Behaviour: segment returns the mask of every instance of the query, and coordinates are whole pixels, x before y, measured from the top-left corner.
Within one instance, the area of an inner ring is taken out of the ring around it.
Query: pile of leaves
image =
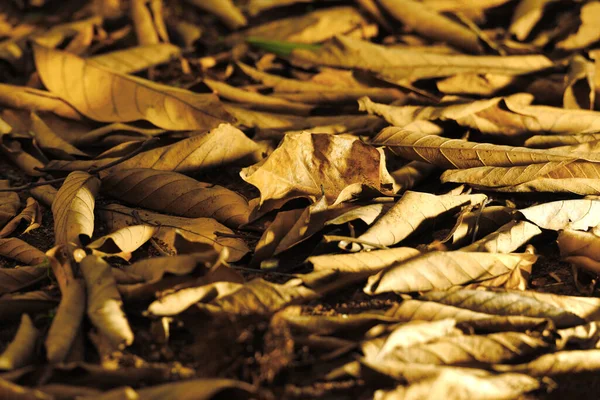
[[[600,371],[600,299],[596,287],[600,258],[600,1],[568,0],[89,0],[4,0],[0,6],[0,319],[0,397],[19,399],[176,399],[257,398],[494,399],[572,397],[588,391],[596,399],[597,378],[568,386]]]

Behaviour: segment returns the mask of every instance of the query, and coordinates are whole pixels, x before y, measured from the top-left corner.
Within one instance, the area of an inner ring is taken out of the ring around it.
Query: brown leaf
[[[567,350],[543,355],[527,363],[512,365],[495,365],[493,370],[502,371],[522,372],[534,377],[548,377],[589,372],[597,372],[600,368],[600,350],[596,349],[590,350]]]
[[[445,195],[437,196],[426,193],[407,191],[399,201],[364,233],[357,238],[364,243],[362,248],[373,248],[373,245],[387,246],[399,243],[425,224],[430,223],[432,219],[452,211],[466,205],[476,205],[485,201],[487,197],[483,194],[469,195]],[[356,243],[352,245],[352,251],[358,251],[361,247]],[[343,242],[339,245],[344,248],[347,244]]]
[[[34,137],[35,142],[39,145],[41,149],[46,151],[51,155],[60,159],[74,160],[73,156],[88,157],[87,154],[81,151],[60,137],[33,111],[30,116],[31,122],[30,130]]]
[[[467,183],[474,187],[485,188],[503,192],[551,192],[574,193],[584,195],[600,195],[600,164],[583,161],[563,161],[537,164],[526,166],[504,167],[479,167],[460,170],[449,170],[443,173],[441,177],[442,182]]]
[[[370,277],[364,289],[365,293],[373,295],[392,291],[402,293],[422,291],[443,290],[473,282],[479,282],[509,273],[522,265],[525,266],[532,265],[538,257],[530,254],[509,254],[462,252],[458,252],[435,252],[427,253],[393,265],[375,275]]]
[[[34,266],[30,267],[6,268],[0,269],[0,295],[8,293],[23,291],[24,289],[37,283],[44,279],[48,276],[48,270],[43,266]]]
[[[121,298],[117,289],[116,283],[112,275],[110,265],[96,256],[91,255],[84,258],[80,263],[80,267],[85,280],[88,294],[87,299],[87,312],[88,316],[94,325],[102,334],[106,336],[115,347],[122,347],[131,345],[134,339],[134,335],[130,327],[127,319],[121,308],[122,306]]]
[[[184,235],[187,240],[211,245],[218,252],[227,247],[229,255],[227,261],[234,262],[239,260],[250,251],[243,239],[227,237],[235,233],[230,229],[210,218],[190,218],[178,217],[150,212],[145,210],[138,210],[115,204],[110,204],[99,208],[99,214],[110,230],[114,230],[141,223],[148,224],[157,228],[155,237],[161,240],[169,250],[175,253],[175,232]]]
[[[13,339],[8,345],[2,354],[0,354],[0,370],[11,370],[28,365],[30,364],[35,354],[35,346],[40,334],[34,325],[29,315],[23,313],[18,331]]]
[[[259,93],[247,91],[221,82],[209,79],[204,79],[203,82],[209,87],[221,98],[238,103],[244,108],[285,113],[299,115],[309,115],[313,106],[265,95]]]
[[[222,122],[226,122],[231,118],[221,107],[213,95],[199,94],[158,84],[151,81],[112,71],[92,62],[88,62],[74,55],[34,45],[35,60],[41,79],[50,90],[62,98],[89,118],[104,122],[126,122],[138,120],[147,120],[162,128],[173,130],[185,130],[213,128]],[[115,86],[120,88],[119,95],[115,95]],[[66,74],[67,70],[80,72]]]
[[[91,249],[93,254],[100,256],[113,256],[122,258],[127,261],[131,258],[131,254],[149,240],[156,234],[157,228],[146,225],[133,225],[116,230],[109,234],[95,240],[87,245],[86,248]]]
[[[313,265],[315,271],[334,269],[344,272],[361,272],[374,273],[380,270],[391,266],[396,263],[404,261],[421,254],[418,250],[406,247],[399,247],[386,250],[376,250],[367,252],[363,252],[344,254],[330,254],[318,256],[311,256],[306,261]]]
[[[0,192],[0,227],[2,227],[16,215],[20,207],[20,198],[16,192],[6,191],[8,192]],[[7,180],[0,180],[0,188],[5,189],[11,188]]]
[[[363,96],[367,96],[375,101],[387,103],[397,100],[401,100],[405,98],[404,94],[398,90],[393,88],[367,87],[351,87],[341,84],[329,85],[308,81],[304,81],[292,79],[270,74],[260,71],[242,63],[238,63],[239,68],[247,75],[251,78],[273,89],[273,96],[302,103],[317,104],[352,103]]]
[[[557,241],[561,257],[566,261],[586,269],[595,274],[600,274],[600,260],[597,253],[600,249],[600,238],[591,232],[586,232],[566,229],[560,232]]]
[[[0,379],[0,393],[3,397],[12,399],[25,400],[52,400],[54,397],[46,394],[39,390],[35,389],[30,389],[26,387],[18,385],[9,381],[4,379]]]
[[[25,293],[7,294],[0,296],[0,316],[3,320],[12,321],[18,321],[24,313],[33,314],[50,312],[48,311],[55,309],[58,303],[58,299],[54,293],[50,293],[47,291],[37,290],[39,291],[30,291]]]
[[[54,219],[55,241],[56,245],[66,244],[72,241],[81,247],[82,240],[87,241],[92,236],[94,229],[94,213],[95,197],[97,194],[101,183],[99,179],[85,172],[76,171],[71,173],[58,191],[55,199],[52,205],[52,211]]]
[[[287,135],[277,149],[263,161],[242,170],[241,175],[245,181],[259,188],[261,195],[260,206],[268,201],[301,197],[308,197],[314,201],[322,196],[326,197],[328,202],[335,202],[351,184],[359,190],[364,186],[371,187],[385,192],[386,175],[380,171],[385,170],[382,154],[376,149],[363,143],[355,138],[320,134],[311,134],[306,132],[301,134]],[[298,152],[303,155],[298,157]]]
[[[4,257],[10,258],[22,263],[29,265],[36,265],[41,263],[45,260],[46,256],[43,252],[20,239],[16,238],[10,238],[6,239],[0,239],[0,255]]]
[[[0,238],[6,237],[12,234],[23,225],[27,225],[18,233],[24,234],[40,227],[42,223],[42,211],[37,201],[31,197],[27,197],[26,206],[22,211],[0,230]]]
[[[583,319],[577,315],[567,311],[557,304],[548,303],[541,299],[536,299],[529,296],[530,291],[518,292],[495,292],[479,290],[463,290],[465,289],[451,292],[433,291],[421,295],[420,299],[439,302],[445,304],[468,309],[474,311],[497,315],[511,316],[525,316],[539,318],[546,318],[550,319],[560,328],[574,326],[584,323]]]
[[[51,207],[54,200],[58,191],[53,186],[49,185],[38,186],[30,189],[30,194],[37,200],[48,207]],[[44,182],[43,177],[37,182]]]
[[[175,172],[158,171],[150,169],[126,169],[128,170],[117,171],[103,178],[102,185],[103,190],[118,199],[130,204],[182,216],[195,218],[200,217],[211,217],[231,227],[239,227],[247,222],[250,211],[247,201],[235,192],[220,186],[199,182],[194,179]]]
[[[506,167],[572,160],[578,158],[592,160],[600,160],[592,154],[566,153],[550,150],[541,150],[517,147],[471,142],[459,139],[449,139],[434,135],[426,135],[393,127],[388,127],[383,130],[372,140],[375,145],[385,145],[389,147],[399,156],[417,161],[427,162],[446,169],[455,169],[491,166]]]
[[[462,248],[461,251],[477,252],[506,253],[511,253],[517,250],[518,248],[527,243],[534,237],[542,233],[538,227],[526,221],[513,221],[504,225],[498,230],[471,244]]]
[[[37,169],[44,167],[44,164],[36,158],[23,150],[21,144],[15,140],[7,140],[0,142],[0,149],[5,156],[16,165],[25,173],[30,176],[41,176],[44,174]]]
[[[65,258],[62,247],[55,247],[48,252],[48,256],[52,270],[58,282],[61,293],[61,300],[55,315],[49,328],[45,342],[46,354],[47,358],[50,363],[59,363],[65,360],[76,338],[79,333],[84,314],[86,303],[86,296],[85,285],[82,279],[75,278],[70,261]]]
[[[600,200],[575,199],[573,200],[566,200],[543,203],[519,210],[519,212],[525,216],[525,218],[542,228],[554,230],[561,230],[565,229],[586,231],[590,228],[594,228],[600,225]]]

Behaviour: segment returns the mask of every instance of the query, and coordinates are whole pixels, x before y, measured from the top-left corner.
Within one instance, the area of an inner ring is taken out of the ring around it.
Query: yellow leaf
[[[54,219],[55,241],[56,246],[73,242],[81,246],[83,237],[86,241],[92,236],[94,229],[94,212],[95,198],[100,187],[100,180],[88,173],[75,171],[71,173],[58,191],[55,199],[52,205],[52,211]]]
[[[157,228],[146,225],[134,225],[119,229],[109,234],[95,240],[85,247],[92,249],[92,253],[101,256],[113,256],[120,257],[128,261],[131,257],[131,253],[140,247],[156,234]]]
[[[49,111],[63,117],[78,120],[82,118],[81,114],[68,104],[57,96],[49,92],[32,88],[5,84],[0,83],[0,104],[7,107],[22,109],[33,111]]]
[[[94,62],[110,70],[126,74],[132,74],[169,61],[175,58],[181,54],[181,48],[167,43],[158,43],[138,46],[106,53],[88,58],[88,62]]]
[[[89,62],[71,54],[34,45],[34,55],[39,74],[46,87],[86,116],[97,121],[108,122],[128,122],[138,120],[147,120],[159,127],[172,130],[199,130],[216,127],[220,122],[227,122],[230,118],[213,95],[195,93],[185,90],[159,84],[140,78],[111,71],[93,62]]]
[[[231,29],[237,29],[247,25],[247,21],[245,17],[232,0],[186,0],[187,2],[196,6],[217,16],[225,25]]]
[[[139,45],[152,45],[161,42],[169,42],[167,31],[163,18],[162,11],[162,0],[133,0],[130,7],[131,11],[131,15]]]

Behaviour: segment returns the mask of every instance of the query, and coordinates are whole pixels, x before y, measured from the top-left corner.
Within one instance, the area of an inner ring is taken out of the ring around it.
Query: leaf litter
[[[274,0],[96,0],[92,1],[8,0],[0,8],[0,317],[5,323],[0,335],[0,397],[51,399],[151,398],[364,399],[524,399],[596,398],[599,385],[600,250],[600,157],[600,57],[597,1]]]

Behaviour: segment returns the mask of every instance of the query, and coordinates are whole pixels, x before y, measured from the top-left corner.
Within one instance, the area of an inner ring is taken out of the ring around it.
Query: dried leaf
[[[227,236],[235,233],[212,218],[187,218],[165,215],[142,210],[137,210],[115,204],[110,204],[99,208],[99,214],[110,230],[115,230],[139,223],[147,224],[158,228],[154,236],[161,240],[172,252],[176,252],[175,243],[175,232],[185,235],[187,240],[211,245],[219,254],[223,248],[227,248],[229,254],[227,261],[234,262],[240,259],[250,251],[244,240]]]
[[[569,69],[566,79],[565,86],[566,86],[563,98],[563,104],[565,109],[584,109],[593,110],[595,101],[595,67],[594,63],[589,61],[580,55],[576,55],[570,60]],[[599,13],[600,7],[597,7]],[[600,39],[600,34],[598,38]]]
[[[323,65],[346,68],[359,68],[374,72],[380,77],[391,82],[403,83],[420,79],[451,76],[460,73],[496,73],[510,75],[519,75],[534,72],[548,68],[552,66],[552,62],[544,56],[538,55],[516,56],[489,56],[445,55],[384,47],[368,42],[340,36],[327,42],[317,52],[301,49],[297,49],[292,52],[292,62],[302,64]]]
[[[551,150],[544,150],[471,142],[459,139],[449,139],[434,135],[426,135],[393,127],[388,127],[383,130],[372,140],[375,145],[385,145],[391,148],[394,153],[404,158],[431,163],[442,168],[451,169],[472,168],[476,167],[489,166],[507,167],[568,160],[573,160],[577,158],[598,160],[592,155],[574,153],[563,153]]]
[[[58,299],[52,292],[52,294],[47,291],[37,290],[39,291],[30,291],[25,293],[7,294],[0,296],[0,316],[3,320],[10,321],[18,321],[24,313],[33,314],[50,312],[48,311],[55,309],[58,303]]]
[[[24,234],[40,227],[42,222],[42,211],[37,201],[33,197],[28,197],[27,199],[25,208],[15,217],[6,224],[3,229],[0,230],[0,238],[6,237],[12,234],[23,225],[27,224],[25,228],[19,234]]]
[[[57,193],[55,200],[52,204],[52,211],[54,219],[55,241],[56,245],[66,244],[72,241],[81,247],[82,241],[87,241],[92,236],[94,228],[94,213],[95,197],[97,194],[101,183],[99,179],[85,172],[76,171],[69,174],[69,175]]]
[[[35,389],[30,389],[16,384],[4,379],[0,379],[0,393],[3,397],[18,400],[51,400],[55,397],[46,394],[39,390]]]
[[[227,379],[194,379],[181,382],[167,383],[137,390],[137,394],[140,398],[156,400],[166,400],[175,397],[182,400],[208,400],[215,399],[222,396],[231,399],[241,399],[255,397],[257,391],[255,387],[245,382]]]
[[[20,207],[20,199],[17,193],[8,191],[9,192],[0,192],[0,227],[4,227],[4,225],[12,219],[17,213]],[[0,189],[6,189],[10,188],[9,182],[6,180],[0,180]]]
[[[519,210],[528,220],[534,223],[541,228],[555,230],[562,230],[566,229],[587,231],[590,228],[594,228],[600,224],[600,201],[592,199],[577,199],[573,200],[566,200],[543,203]]]
[[[0,239],[0,256],[6,257],[28,265],[36,265],[42,263],[46,257],[44,253],[38,249],[18,238],[8,238],[6,239]]]
[[[560,351],[553,353],[543,355],[527,363],[512,365],[495,365],[494,369],[502,372],[507,371],[524,373],[536,377],[548,377],[589,372],[597,372],[600,368],[600,350],[596,349],[590,350],[574,350]]]
[[[561,295],[550,293],[545,293],[534,291],[523,291],[516,294],[535,299],[546,304],[563,309],[580,317],[589,321],[597,320],[600,310],[600,299],[592,297],[571,296]]]
[[[543,318],[516,315],[500,316],[453,306],[431,301],[411,300],[405,300],[386,311],[386,316],[407,322],[416,320],[433,321],[447,319],[454,319],[459,325],[471,327],[477,331],[493,332],[504,331],[528,331],[541,325],[547,320]]]
[[[250,211],[247,201],[235,192],[220,186],[199,182],[194,179],[175,172],[158,171],[150,169],[126,169],[128,170],[117,171],[103,178],[102,185],[103,190],[118,199],[130,204],[147,208],[154,210],[192,218],[203,217],[213,217],[218,221],[232,227],[238,227],[248,222]]]
[[[373,295],[388,292],[410,293],[420,291],[443,290],[469,283],[482,281],[506,274],[519,267],[531,265],[537,260],[537,256],[529,254],[511,254],[460,252],[431,252],[410,259],[406,261],[395,264],[388,268],[369,278],[368,282],[364,289],[365,293]]]
[[[474,234],[476,238],[492,233],[511,221],[513,217],[512,213],[514,209],[502,206],[487,206],[486,208],[469,211],[461,216],[457,222],[451,236],[452,244],[456,246],[464,243],[473,239]]]
[[[356,186],[356,190],[360,190],[363,185],[385,191],[386,177],[381,171],[385,164],[381,153],[376,149],[363,143],[355,138],[305,132],[300,134],[287,134],[278,148],[263,161],[242,170],[241,175],[245,181],[257,187],[261,193],[260,206],[268,201],[301,197],[308,197],[314,201],[324,195],[330,203],[336,201],[350,185]]]
[[[60,116],[76,120],[83,119],[80,113],[68,104],[57,96],[49,92],[32,88],[5,84],[0,83],[0,104],[6,107],[36,111],[48,111]]]
[[[203,82],[214,91],[220,98],[239,103],[245,108],[252,109],[300,115],[309,115],[313,106],[265,95],[259,93],[247,91],[242,89],[231,86],[225,83],[204,78]]]
[[[122,347],[131,345],[134,339],[134,335],[130,327],[127,319],[121,308],[122,306],[121,298],[117,289],[115,280],[111,272],[110,265],[96,256],[91,255],[84,258],[80,263],[80,267],[85,280],[88,294],[87,314],[94,325],[100,332],[106,336],[115,347]]]
[[[8,345],[2,354],[0,354],[0,370],[11,370],[28,365],[32,360],[35,354],[35,346],[40,334],[34,325],[29,315],[23,313],[18,331],[13,339]]]
[[[101,122],[127,122],[137,120],[147,120],[164,129],[177,130],[207,129],[215,127],[222,122],[227,122],[230,118],[217,101],[213,95],[197,94],[184,90],[158,84],[151,81],[112,71],[92,62],[88,62],[74,55],[34,45],[34,52],[37,68],[43,82],[51,91],[66,101],[87,117]],[[119,95],[115,94],[116,86],[120,88]],[[66,70],[79,72],[66,74]]]
[[[596,133],[588,133],[590,134],[552,135],[535,135],[525,141],[525,146],[535,148],[548,148],[570,146],[574,146],[571,148],[577,148],[577,145],[593,142],[600,140],[600,134]]]
[[[405,261],[421,254],[418,250],[406,247],[399,247],[386,250],[376,250],[367,252],[363,252],[344,254],[332,254],[317,256],[311,256],[306,261],[313,265],[315,271],[329,270],[334,269],[344,272],[350,272],[355,273],[362,272],[373,273],[397,263]]]
[[[3,295],[7,293],[18,292],[46,278],[48,274],[48,269],[41,266],[34,266],[32,267],[4,268],[0,269],[0,295]]]
[[[3,141],[0,145],[0,150],[5,156],[7,158],[15,164],[25,173],[30,176],[40,176],[44,174],[37,169],[44,167],[43,163],[28,153],[22,150],[21,144],[15,140],[8,141]]]
[[[33,135],[35,141],[40,147],[51,155],[60,159],[74,160],[73,156],[88,157],[85,153],[76,148],[56,134],[38,115],[33,112],[30,115],[31,124],[30,127],[30,131]]]
[[[494,292],[478,290],[463,290],[448,292],[434,291],[423,294],[420,298],[422,300],[434,301],[449,305],[468,309],[474,311],[497,315],[511,316],[525,316],[539,318],[547,318],[551,320],[560,328],[574,326],[584,323],[581,317],[563,309],[558,305],[539,300],[528,296],[531,291],[519,292]]]
[[[131,3],[131,15],[139,45],[151,45],[169,41],[165,24],[162,15],[162,1],[158,0],[133,0]]]
[[[146,225],[135,225],[123,228],[95,240],[86,246],[88,249],[92,249],[92,253],[99,256],[113,256],[122,258],[128,262],[131,257],[131,253],[136,250],[149,240],[156,234],[157,228]]]
[[[535,26],[540,20],[542,17],[545,6],[557,0],[521,0],[519,3],[514,12],[509,30],[518,40],[523,41],[527,38]]]
[[[570,193],[585,195],[600,195],[600,164],[583,161],[563,161],[561,162],[551,162],[526,166],[506,167],[479,167],[460,170],[449,170],[443,173],[441,177],[442,182],[467,183],[474,187],[485,188],[503,192],[547,192]]]
[[[588,270],[593,273],[600,274],[600,261],[598,256],[598,252],[600,248],[600,238],[593,233],[573,230],[564,230],[559,233],[557,243],[560,250],[561,257],[566,261]]]
[[[394,18],[410,29],[425,37],[434,41],[441,41],[471,53],[481,53],[483,48],[476,33],[461,24],[457,23],[432,9],[423,3],[411,0],[404,0],[401,2],[394,0],[378,0],[382,7]]]
[[[600,10],[600,3],[592,1],[584,4],[581,8],[580,14],[581,24],[576,32],[570,35],[556,44],[556,48],[567,50],[582,49],[587,47],[600,39],[600,34],[597,28],[597,17]]]
[[[231,29],[237,29],[247,25],[247,21],[245,17],[233,2],[232,0],[185,0],[189,3],[217,16],[225,25]]]
[[[169,61],[177,57],[181,54],[181,48],[167,43],[157,43],[132,47],[103,54],[88,58],[88,61],[92,61],[110,70],[125,74],[132,74]]]
[[[383,246],[387,246],[399,243],[418,229],[428,223],[433,219],[465,205],[475,205],[484,202],[487,198],[484,194],[470,195],[445,195],[437,196],[426,193],[407,191],[399,201],[364,233],[357,238],[364,242]],[[352,246],[352,251],[358,251],[362,247],[355,242]],[[362,248],[372,248],[374,247],[363,243]],[[342,242],[339,247],[345,247],[346,243]]]
[[[69,260],[65,259],[64,255],[60,247],[55,247],[48,252],[48,258],[54,274],[57,279],[61,293],[61,300],[55,315],[49,328],[45,342],[46,354],[47,358],[50,363],[60,363],[64,361],[73,345],[76,337],[79,333],[84,314],[86,303],[86,294],[84,280],[75,277]]]
[[[54,200],[56,196],[57,190],[53,186],[49,185],[38,186],[30,189],[30,194],[37,200],[48,207],[51,207]],[[44,182],[43,178],[37,182]]]
[[[437,398],[444,398],[450,400],[469,400],[473,398],[484,400],[509,400],[521,397],[527,393],[540,388],[541,384],[538,380],[525,374],[511,373],[485,375],[468,369],[448,369],[440,370],[439,375],[405,386],[398,386],[392,390],[378,389],[374,394],[374,400],[391,400]]]
[[[525,221],[513,221],[504,225],[500,229],[465,247],[461,248],[461,251],[475,252],[506,253],[511,253],[517,250],[518,248],[527,243],[534,237],[542,233],[537,226]]]

